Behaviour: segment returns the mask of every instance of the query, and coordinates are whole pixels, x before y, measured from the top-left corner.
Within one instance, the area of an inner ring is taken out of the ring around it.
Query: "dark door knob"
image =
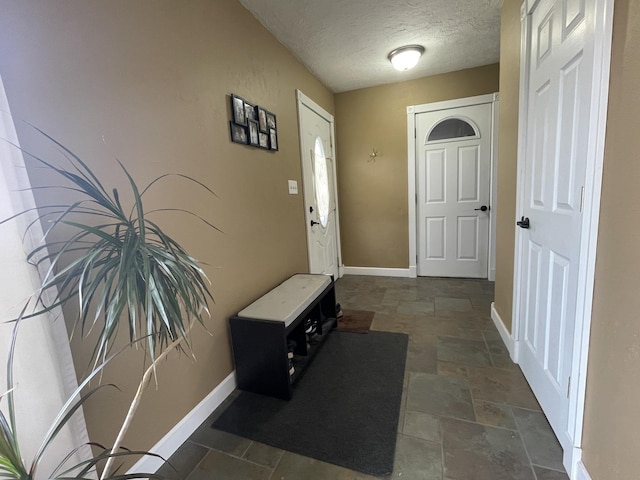
[[[516,223],[520,228],[529,229],[530,227],[530,222],[528,217],[526,217],[522,216],[520,221],[517,221]]]
[[[316,221],[312,220],[310,222],[311,227],[312,226],[320,224],[319,222],[314,222]]]
[[[481,211],[485,212],[485,211],[489,210],[489,207],[484,205],[483,205],[479,208],[473,209],[476,211]]]

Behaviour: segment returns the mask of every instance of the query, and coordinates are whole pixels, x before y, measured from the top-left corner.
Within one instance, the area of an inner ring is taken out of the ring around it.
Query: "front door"
[[[580,272],[584,190],[589,153],[594,66],[593,29],[595,1],[540,0],[526,18],[529,35],[527,40],[529,54],[526,65],[526,106],[524,155],[521,159],[523,177],[520,184],[520,204],[517,237],[519,244],[519,288],[515,295],[519,299],[516,312],[519,329],[518,337],[519,345],[518,361],[553,429],[565,449],[572,447],[568,421],[576,323],[576,312]]]
[[[487,103],[416,114],[417,196],[417,235],[418,275],[427,276],[486,278],[488,273],[488,250],[490,206],[490,181],[492,134],[492,103]]]
[[[339,275],[339,254],[338,243],[335,156],[332,138],[333,132],[333,117],[299,93],[299,111],[305,214],[308,244],[309,272],[316,274],[331,274],[337,279]]]

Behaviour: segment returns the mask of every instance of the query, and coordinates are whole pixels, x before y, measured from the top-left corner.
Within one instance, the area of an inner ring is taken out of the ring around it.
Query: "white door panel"
[[[422,276],[437,276],[486,278],[488,273],[488,244],[490,211],[479,210],[483,206],[489,207],[492,133],[491,103],[475,105],[416,114],[417,198],[418,236],[417,240],[418,274]]]
[[[302,155],[303,185],[308,244],[309,273],[330,274],[337,279],[339,275],[337,220],[337,206],[335,184],[336,175],[332,137],[332,124],[328,118],[330,114],[322,115],[300,102],[299,107],[300,131]]]
[[[594,0],[541,0],[528,16],[530,53],[527,81],[529,85],[527,99],[526,135],[522,211],[518,214],[529,219],[530,229],[518,229],[523,247],[519,298],[523,300],[519,306],[521,350],[519,356],[519,363],[563,447],[570,448],[571,442],[568,432],[569,391],[576,321],[576,308],[582,227],[581,196],[585,180],[593,67],[592,28],[587,23],[586,8],[594,9]]]

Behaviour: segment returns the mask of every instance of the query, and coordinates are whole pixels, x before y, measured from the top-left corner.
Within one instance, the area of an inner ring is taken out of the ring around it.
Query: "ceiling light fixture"
[[[406,71],[416,66],[421,56],[425,51],[424,47],[420,45],[408,45],[395,49],[389,53],[388,58],[396,70],[401,71]]]

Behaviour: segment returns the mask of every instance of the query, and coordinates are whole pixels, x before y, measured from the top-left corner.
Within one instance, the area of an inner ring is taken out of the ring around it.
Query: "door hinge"
[[[414,129],[414,138],[417,139],[417,129]]]
[[[567,394],[567,398],[571,397],[570,396],[571,379],[571,377],[570,375],[568,379]]]
[[[581,188],[580,201],[580,208],[579,210],[581,214],[583,211],[584,205],[585,189],[583,185]]]

